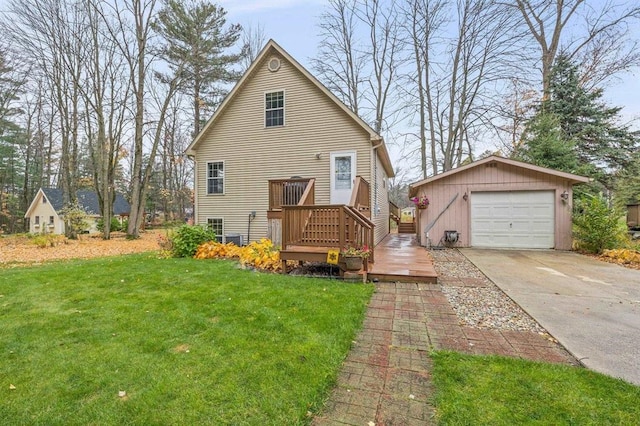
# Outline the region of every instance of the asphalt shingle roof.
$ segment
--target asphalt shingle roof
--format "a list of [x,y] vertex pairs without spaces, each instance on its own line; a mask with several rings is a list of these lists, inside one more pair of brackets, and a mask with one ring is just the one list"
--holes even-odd
[[[88,215],[100,215],[100,211],[97,193],[95,191],[85,190],[78,190],[76,193],[79,205]],[[63,193],[61,189],[55,188],[42,188],[43,191],[47,199],[56,212],[60,213],[64,206],[63,199]],[[113,215],[128,215],[130,212],[130,205],[127,201],[121,194],[117,193],[116,196],[113,208]]]

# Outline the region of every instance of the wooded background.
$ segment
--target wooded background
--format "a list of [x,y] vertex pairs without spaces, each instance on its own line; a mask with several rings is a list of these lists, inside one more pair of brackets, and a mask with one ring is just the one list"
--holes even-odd
[[[634,1],[534,0],[329,0],[317,18],[320,44],[310,70],[348,106],[385,137],[391,149],[403,159],[390,186],[395,203],[406,205],[406,184],[494,153],[593,177],[596,183],[587,191],[604,193],[619,204],[640,201],[638,136],[632,123],[623,121],[619,107],[604,105],[601,92],[611,83],[637,70],[640,64],[639,35],[640,9]],[[184,150],[268,39],[260,25],[247,28],[226,21],[226,11],[216,4],[199,0],[8,0],[0,18],[0,194],[0,230],[9,233],[25,231],[24,213],[39,187],[57,186],[64,190],[66,203],[73,205],[77,188],[92,188],[98,192],[106,224],[116,191],[123,193],[133,205],[127,233],[136,238],[147,214],[158,212],[167,220],[184,221],[192,210],[193,167]]]

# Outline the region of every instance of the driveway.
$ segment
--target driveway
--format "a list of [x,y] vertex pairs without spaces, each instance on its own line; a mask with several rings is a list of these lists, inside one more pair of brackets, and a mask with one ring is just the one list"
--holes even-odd
[[490,279],[543,326],[586,366],[596,371],[640,385],[640,271],[624,268],[620,266],[598,261],[575,253],[545,250],[508,250],[462,249],[460,251]]

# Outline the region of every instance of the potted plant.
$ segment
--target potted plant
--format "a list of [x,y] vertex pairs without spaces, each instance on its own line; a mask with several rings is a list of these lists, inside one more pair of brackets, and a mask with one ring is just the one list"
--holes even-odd
[[345,264],[345,269],[349,271],[358,271],[362,268],[363,264],[363,259],[368,258],[371,253],[371,251],[367,245],[363,245],[361,246],[348,246],[343,249],[340,253]]
[[423,195],[423,196],[418,197],[414,197],[410,199],[416,206],[419,209],[425,209],[429,206],[430,202],[428,198],[428,197]]

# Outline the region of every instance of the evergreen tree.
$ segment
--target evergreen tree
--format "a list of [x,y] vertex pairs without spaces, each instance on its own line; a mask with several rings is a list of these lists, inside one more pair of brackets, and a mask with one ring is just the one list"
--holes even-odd
[[589,164],[593,166],[591,176],[599,180],[607,187],[611,187],[610,175],[630,165],[630,153],[638,147],[638,134],[631,131],[629,127],[619,124],[620,119],[619,114],[622,108],[618,107],[609,107],[602,102],[602,89],[587,91],[581,84],[581,78],[577,66],[571,63],[566,56],[560,55],[553,68],[550,83],[550,97],[542,106],[542,112],[554,114],[558,118],[561,130],[562,139],[566,141],[575,141],[575,153],[580,164]]
[[560,170],[589,176],[606,188],[613,189],[615,174],[629,166],[631,162],[630,154],[638,149],[638,134],[631,131],[628,126],[618,124],[621,108],[607,106],[601,101],[602,89],[588,91],[582,86],[578,67],[572,64],[566,56],[560,55],[552,71],[550,82],[550,97],[539,106],[536,114],[527,124],[523,137],[522,146],[516,156],[532,163]]
[[166,41],[161,53],[163,58],[175,69],[183,69],[188,95],[192,96],[194,111],[194,136],[199,133],[202,123],[201,110],[207,107],[215,107],[217,102],[225,95],[225,89],[219,85],[237,81],[240,74],[230,68],[242,59],[241,53],[233,54],[227,53],[236,43],[241,35],[242,27],[236,24],[226,27],[226,11],[220,6],[210,3],[206,0],[168,0],[158,16],[154,28]]
[[578,161],[575,150],[575,142],[572,140],[564,140],[558,117],[551,113],[546,113],[542,112],[533,117],[527,124],[522,136],[524,142],[520,150],[516,151],[516,156],[523,161],[540,166],[562,171],[573,173],[577,173],[578,165]]
[[631,157],[631,161],[629,166],[619,171],[620,172],[616,175],[615,186],[615,200],[616,204],[619,208],[623,208],[628,204],[635,204],[640,203],[640,151],[636,151]]

